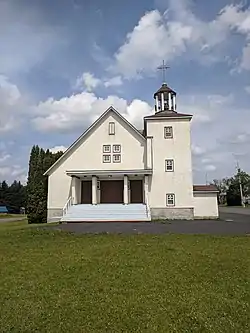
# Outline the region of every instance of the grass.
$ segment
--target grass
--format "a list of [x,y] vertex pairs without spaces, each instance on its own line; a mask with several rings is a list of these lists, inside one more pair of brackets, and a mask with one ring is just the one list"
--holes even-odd
[[78,236],[50,229],[46,230],[32,226],[23,221],[12,224],[0,223],[0,332],[60,332],[89,333],[146,332],[150,333],[185,332],[250,332],[250,312],[250,237],[222,237],[179,235],[163,235],[159,236],[141,235],[84,235]]
[[22,217],[25,215],[17,214],[11,214],[7,213],[7,214],[0,213],[0,219],[12,218],[14,217],[17,218]]

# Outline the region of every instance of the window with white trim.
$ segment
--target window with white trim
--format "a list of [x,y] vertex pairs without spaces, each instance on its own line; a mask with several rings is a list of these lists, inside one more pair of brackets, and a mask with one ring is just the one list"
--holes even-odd
[[174,160],[172,159],[169,159],[165,160],[165,171],[168,172],[173,172],[174,170]]
[[113,145],[113,153],[121,153],[121,145],[120,144],[117,144]]
[[120,163],[121,161],[121,155],[119,154],[114,154],[113,157],[113,162],[116,163]]
[[111,155],[103,155],[103,163],[111,163]]
[[174,206],[175,204],[175,194],[171,193],[167,193],[169,194],[166,194],[166,205],[169,206]]
[[103,145],[103,153],[111,153],[111,145]]
[[168,127],[164,127],[164,137],[165,139],[169,139],[173,138],[173,127],[171,126],[166,126]]
[[109,135],[115,135],[115,123],[113,122],[109,122]]

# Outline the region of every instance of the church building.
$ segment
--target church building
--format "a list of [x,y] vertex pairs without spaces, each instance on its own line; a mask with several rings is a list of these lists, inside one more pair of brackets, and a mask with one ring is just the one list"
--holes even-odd
[[111,106],[85,131],[45,173],[48,177],[48,222],[58,220],[70,222],[75,221],[150,221],[156,219],[218,219],[217,188],[212,185],[193,185],[190,126],[192,115],[177,112],[176,93],[164,82],[159,90],[154,94],[155,106],[155,114],[144,117],[144,129],[140,130],[136,128]]

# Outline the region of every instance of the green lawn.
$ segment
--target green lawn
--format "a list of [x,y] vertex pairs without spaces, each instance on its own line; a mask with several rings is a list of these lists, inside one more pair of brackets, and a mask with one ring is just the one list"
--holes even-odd
[[12,218],[14,217],[17,218],[22,217],[25,215],[17,214],[11,214],[7,213],[7,214],[0,213],[0,219]]
[[29,227],[23,222],[17,222],[13,225],[0,223],[0,332],[40,332],[104,333],[133,332],[163,333],[172,332],[240,332],[250,332],[250,237],[224,237],[172,235],[153,236],[145,235],[89,235],[77,236],[53,230],[41,230],[35,226]]

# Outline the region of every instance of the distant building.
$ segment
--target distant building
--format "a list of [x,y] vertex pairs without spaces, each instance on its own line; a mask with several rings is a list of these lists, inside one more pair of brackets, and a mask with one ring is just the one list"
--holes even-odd
[[8,210],[6,206],[0,205],[0,214],[7,214],[8,212]]

